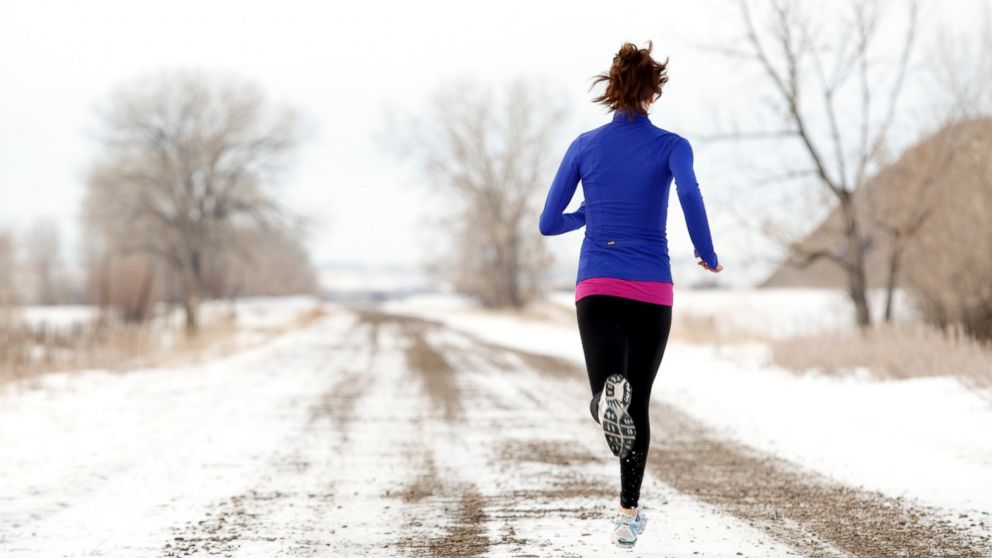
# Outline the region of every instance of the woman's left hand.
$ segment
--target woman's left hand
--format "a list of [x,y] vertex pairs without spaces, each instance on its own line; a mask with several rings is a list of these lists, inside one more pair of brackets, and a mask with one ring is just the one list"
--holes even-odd
[[705,269],[714,273],[720,273],[723,269],[723,265],[719,263],[715,269],[708,266],[708,264],[700,259],[697,264]]

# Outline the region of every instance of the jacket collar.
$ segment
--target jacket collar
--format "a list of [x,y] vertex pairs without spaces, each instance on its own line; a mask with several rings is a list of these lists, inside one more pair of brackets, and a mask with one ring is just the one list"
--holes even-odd
[[[621,122],[627,123],[627,113],[622,109],[618,109],[614,111],[612,119],[613,122]],[[637,112],[633,112],[633,120],[630,122],[632,123],[644,122],[649,121],[648,115]]]

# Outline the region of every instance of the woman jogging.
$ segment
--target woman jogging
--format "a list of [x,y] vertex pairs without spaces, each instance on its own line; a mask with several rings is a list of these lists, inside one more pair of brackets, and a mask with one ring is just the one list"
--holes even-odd
[[[602,429],[609,447],[620,462],[620,505],[610,537],[614,545],[632,547],[647,523],[638,501],[650,441],[649,404],[651,389],[668,340],[672,316],[673,290],[666,236],[666,218],[670,187],[673,177],[700,267],[715,273],[723,270],[713,249],[704,203],[694,174],[692,150],[688,140],[654,125],[647,116],[647,109],[660,95],[668,79],[666,65],[651,58],[652,42],[644,50],[626,42],[615,56],[609,72],[595,76],[593,83],[607,82],[605,93],[593,100],[613,110],[612,122],[581,134],[570,144],[552,183],[540,220],[540,232],[545,235],[560,234],[586,226],[580,253],[575,296],[578,325],[592,394],[591,413]],[[581,179],[585,199],[575,213],[564,213]]]

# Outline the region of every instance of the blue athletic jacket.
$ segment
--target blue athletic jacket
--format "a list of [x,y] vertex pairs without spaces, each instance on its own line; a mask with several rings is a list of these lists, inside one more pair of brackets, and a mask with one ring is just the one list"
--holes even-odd
[[[657,127],[643,114],[635,113],[631,122],[623,111],[614,111],[612,122],[581,134],[570,144],[552,182],[539,223],[540,232],[544,235],[561,234],[585,226],[585,236],[581,248],[576,283],[591,277],[609,277],[634,280],[672,282],[666,234],[666,221],[670,186],[674,176],[678,195],[696,254],[713,269],[719,264],[714,251],[704,204],[693,169],[693,154],[689,142],[680,136]],[[581,179],[585,200],[576,212],[563,214]]]

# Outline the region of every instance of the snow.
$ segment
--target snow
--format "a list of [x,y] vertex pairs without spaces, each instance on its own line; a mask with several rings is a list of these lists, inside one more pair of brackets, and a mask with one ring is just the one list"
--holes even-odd
[[[788,459],[833,478],[895,497],[910,496],[929,504],[963,512],[978,510],[992,513],[992,394],[968,388],[950,376],[892,381],[872,381],[866,373],[843,377],[794,374],[771,364],[768,347],[760,343],[732,345],[689,344],[670,339],[653,394],[734,439]],[[499,344],[584,362],[574,318],[563,315],[555,320],[525,320],[511,314],[476,310],[464,299],[436,296],[409,299],[388,304],[388,310],[430,318]],[[842,300],[839,292],[784,289],[752,292],[682,292],[676,299],[675,312],[705,311],[722,317],[743,314],[754,321],[756,330],[782,335],[790,328],[775,329],[774,316],[785,309],[795,325],[810,316],[825,316],[822,310]],[[799,331],[843,326],[840,313],[819,322],[810,321]],[[574,313],[574,301],[558,293],[551,302]],[[743,313],[747,306],[758,311]]]
[[97,318],[98,312],[96,307],[84,305],[64,305],[60,306],[29,306],[19,307],[16,315],[26,324],[33,329],[45,328],[63,330],[79,325],[83,325]]
[[0,522],[0,549],[16,556],[141,556],[160,555],[162,542],[173,539],[169,527],[184,522],[212,502],[249,489],[255,467],[283,443],[287,424],[297,423],[319,391],[305,389],[323,372],[321,367],[297,367],[289,374],[282,368],[293,358],[283,353],[303,341],[346,328],[352,321],[346,317],[326,320],[325,330],[292,332],[264,346],[195,367],[138,370],[125,374],[96,371],[48,374],[30,382],[0,386]]
[[[14,556],[160,556],[193,540],[210,539],[218,555],[269,557],[301,549],[313,555],[346,556],[405,537],[426,540],[442,537],[458,520],[450,511],[464,492],[491,504],[517,491],[538,496],[518,498],[509,509],[519,516],[491,517],[481,535],[497,542],[511,523],[528,546],[492,545],[487,556],[546,555],[630,556],[605,544],[604,523],[616,502],[612,497],[539,497],[563,472],[596,486],[615,487],[615,462],[606,457],[602,438],[575,404],[589,397],[582,382],[560,380],[531,368],[510,352],[488,361],[476,339],[583,362],[572,306],[561,294],[523,314],[479,309],[463,298],[428,294],[388,303],[383,310],[433,319],[448,326],[424,331],[425,341],[453,362],[459,374],[448,378],[464,409],[456,420],[442,420],[444,409],[428,397],[407,356],[410,334],[394,322],[372,328],[344,306],[325,304],[326,315],[306,329],[293,329],[265,343],[199,364],[115,373],[100,370],[54,373],[0,386],[0,552]],[[727,437],[853,486],[913,499],[957,513],[992,512],[992,398],[946,377],[881,382],[862,374],[840,377],[793,373],[774,366],[765,343],[691,343],[671,339],[653,395]],[[779,557],[793,552],[760,529],[672,488],[649,471],[642,489],[651,534],[640,541],[635,555],[649,557]],[[783,310],[798,323],[812,315],[823,318],[816,327],[845,327],[839,315],[826,319],[823,309],[835,307],[837,292],[682,292],[675,311],[729,315],[749,308],[757,331],[785,336],[772,317]],[[291,324],[315,302],[313,298],[237,300],[238,326],[247,330]],[[583,456],[561,470],[533,460],[500,458],[500,448],[507,443],[533,447],[564,447]],[[439,490],[407,502],[396,496],[432,469],[439,480]],[[208,304],[206,314],[221,315],[229,306]],[[591,510],[578,518],[560,510]]]
[[[497,498],[508,490],[527,493],[528,489],[546,489],[549,476],[566,473],[572,478],[587,477],[612,489],[616,483],[616,462],[607,458],[601,433],[589,426],[588,416],[576,410],[574,402],[587,400],[584,383],[550,381],[534,370],[513,370],[519,376],[508,381],[506,369],[476,357],[458,368],[460,389],[467,394],[479,394],[480,400],[469,399],[465,406],[467,427],[449,423],[426,423],[417,437],[430,452],[448,482],[476,485],[484,496]],[[747,524],[679,492],[647,473],[641,490],[651,530],[664,530],[664,536],[645,536],[639,541],[636,555],[643,557],[727,557],[745,555],[753,557],[777,557],[789,554],[790,549]],[[604,518],[613,517],[617,499],[563,498],[547,503],[540,498],[521,496],[514,501],[513,512],[534,519],[515,523],[516,536],[532,541],[540,541],[540,551],[552,555],[629,556],[629,552],[611,547],[604,540]],[[573,451],[603,458],[588,462],[572,461],[566,469],[549,469],[546,464],[529,462],[523,457],[508,474],[493,467],[478,467],[479,462],[494,463],[493,446],[499,441],[485,425],[498,424],[501,440],[542,445],[561,444]],[[431,338],[432,346],[459,347],[471,351],[474,345],[461,335],[447,330]],[[555,510],[591,506],[599,509],[587,518],[561,517]],[[491,548],[488,557],[521,556],[521,550],[510,545]],[[521,393],[530,393],[542,406],[520,405]],[[490,522],[489,538],[496,540],[501,536],[498,522]],[[459,301],[448,301],[451,306],[459,306]],[[443,307],[446,301],[434,298]]]
[[992,405],[987,398],[950,377],[935,377],[882,382],[858,377],[799,376],[767,364],[767,351],[761,345],[719,349],[674,343],[667,352],[657,386],[663,398],[730,436],[757,448],[788,459],[854,486],[863,486],[894,497],[911,496],[937,506],[963,512],[975,510],[992,511],[992,448],[988,433],[992,431]]
[[[201,318],[206,325],[233,312],[237,317],[239,323],[248,327],[269,327],[286,325],[298,317],[300,313],[319,304],[321,299],[308,295],[280,297],[241,297],[233,300],[209,300],[200,305]],[[60,306],[22,306],[15,309],[15,317],[32,329],[44,328],[61,330],[85,324],[99,318],[99,307],[90,305],[62,305]],[[184,318],[183,310],[175,305],[160,304],[156,313],[158,321],[168,321],[181,323]]]
[[[321,304],[320,299],[314,296],[304,295],[284,297],[242,297],[235,300],[233,306],[233,311],[238,325],[245,328],[262,329],[286,326],[290,324],[308,311],[315,308]],[[203,312],[209,316],[212,313],[230,312],[232,307],[230,302],[211,302],[206,303]]]

